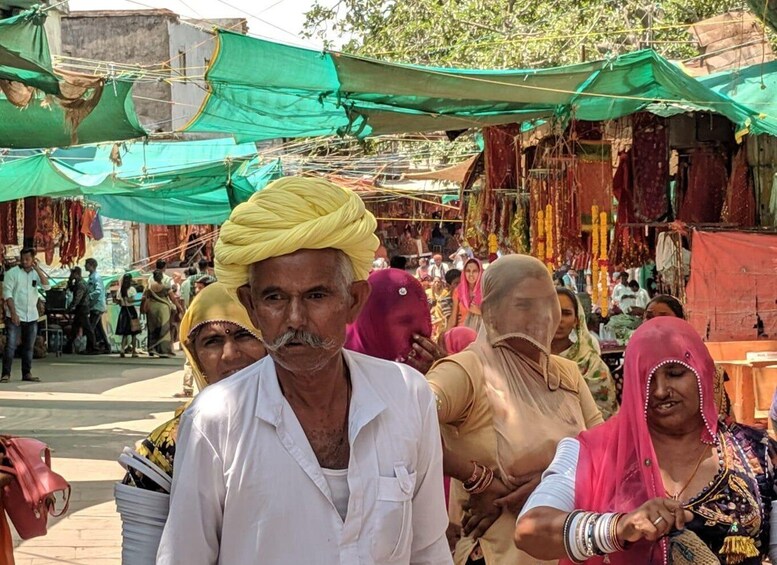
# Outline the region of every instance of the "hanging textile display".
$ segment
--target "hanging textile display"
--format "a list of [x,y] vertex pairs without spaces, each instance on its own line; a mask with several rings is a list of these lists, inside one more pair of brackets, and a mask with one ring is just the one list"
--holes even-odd
[[60,211],[60,225],[62,229],[62,236],[60,244],[60,261],[63,266],[71,266],[77,263],[84,256],[86,249],[86,240],[85,236],[82,232],[82,225],[84,209],[83,204],[77,200],[68,200]]
[[519,197],[516,203],[516,207],[509,230],[508,242],[508,246],[513,252],[521,254],[530,254],[531,250],[529,231],[529,222],[527,218],[528,208],[525,203],[523,197]]
[[579,141],[575,151],[577,156],[575,174],[577,201],[577,207],[582,215],[586,215],[595,204],[601,211],[612,212],[612,194],[613,174],[611,148],[610,144],[601,142]]
[[484,127],[483,131],[486,189],[518,189],[521,173],[521,163],[520,159],[521,151],[520,141],[521,129],[521,124],[509,124],[500,126]]
[[18,245],[18,234],[17,213],[19,202],[18,200],[11,201],[0,203],[0,244],[5,245]]
[[54,226],[55,222],[51,198],[43,197],[39,197],[35,199],[37,204],[36,219],[36,231],[34,237],[34,246],[38,252],[43,251],[45,255],[45,261],[47,265],[53,264],[55,249],[55,242],[54,238],[55,230]]
[[481,235],[484,231],[482,221],[483,211],[483,200],[486,194],[483,191],[470,195],[468,201],[468,211],[464,235],[467,242],[473,250],[481,250],[486,243]]
[[612,243],[609,252],[609,263],[617,268],[630,268],[642,266],[652,258],[644,231],[639,227],[626,225],[636,223],[633,201],[635,187],[633,183],[632,166],[634,159],[632,155],[632,151],[622,152],[618,156],[619,161],[613,181],[613,193],[618,202],[618,213],[614,228]]
[[687,223],[716,223],[720,220],[724,201],[726,197],[728,173],[727,166],[727,158],[722,149],[711,147],[699,147],[692,151],[688,173],[688,185],[677,218]]
[[[581,230],[581,218],[576,195],[576,159],[569,146],[563,138],[549,137],[537,146],[527,180],[530,196],[530,217],[536,218],[541,210],[546,223],[548,210],[553,214],[550,220],[553,230],[548,235],[546,226],[543,226],[544,236],[550,243],[545,245],[546,255],[549,246],[553,263],[557,266],[568,262],[578,254],[583,253]],[[532,254],[545,261],[546,257],[540,257],[535,241],[539,241],[539,221],[531,226],[532,238]]]
[[721,216],[721,221],[741,227],[752,227],[756,225],[756,206],[753,183],[747,160],[747,147],[744,143],[739,149],[733,160],[731,174],[727,185],[726,196]]
[[669,129],[665,119],[649,113],[638,113],[633,116],[633,144],[631,152],[633,183],[633,211],[635,220],[649,222],[659,220],[668,214],[668,173]]
[[37,231],[37,215],[38,211],[37,204],[37,197],[28,197],[23,199],[23,206],[24,210],[23,217],[23,234],[25,245],[29,242],[33,242]]
[[96,241],[102,240],[104,236],[101,216],[99,210],[98,210],[95,215],[90,227],[92,238]]
[[507,194],[517,194],[520,185],[521,167],[520,124],[508,124],[483,128],[485,179],[480,205],[482,213],[481,222],[485,223],[487,235],[486,242],[488,255],[495,260],[500,247],[508,247],[510,243],[509,235],[513,212],[513,202],[507,200]]

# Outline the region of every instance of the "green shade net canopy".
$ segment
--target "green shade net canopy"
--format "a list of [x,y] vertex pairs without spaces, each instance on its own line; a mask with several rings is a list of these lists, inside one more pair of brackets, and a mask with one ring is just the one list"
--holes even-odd
[[0,185],[5,187],[0,196],[0,202],[32,196],[67,197],[81,196],[101,206],[103,214],[108,217],[142,223],[167,225],[222,223],[229,215],[231,208],[282,175],[280,160],[263,162],[257,157],[255,144],[235,144],[231,138],[190,142],[133,143],[119,151],[122,163],[118,166],[111,158],[113,145],[58,150],[51,153],[38,153],[8,160],[0,165]]
[[772,61],[762,64],[757,64],[733,71],[726,71],[698,78],[699,82],[708,88],[728,97],[761,113],[771,116],[777,116],[777,61]]
[[48,41],[44,26],[46,17],[44,12],[35,9],[23,12],[13,17],[0,20],[0,79],[15,81],[37,88],[49,94],[56,94],[60,92],[58,78],[54,75]]
[[[36,94],[31,102],[26,108],[20,109],[8,101],[6,97],[0,95],[0,147],[13,148],[67,147],[73,143],[71,127],[67,122],[64,109],[54,100],[49,100],[41,94]],[[139,138],[147,135],[138,120],[131,94],[134,82],[126,80],[111,80],[106,83],[99,101],[94,109],[78,126],[76,134],[78,143],[85,144]]]
[[754,133],[777,133],[777,120],[708,88],[650,49],[606,60],[548,69],[503,71],[434,68],[390,63],[341,54],[293,47],[219,30],[216,52],[205,77],[210,91],[198,113],[183,130],[194,132],[230,132],[240,141],[339,134],[359,137],[408,132],[451,130],[558,117],[594,121],[613,119],[644,110],[673,112],[686,111],[712,111],[723,115],[742,128]]

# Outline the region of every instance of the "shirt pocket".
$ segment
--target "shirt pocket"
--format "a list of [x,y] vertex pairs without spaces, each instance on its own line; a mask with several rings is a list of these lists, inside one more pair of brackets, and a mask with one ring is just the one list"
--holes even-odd
[[409,473],[405,467],[397,465],[395,469],[395,477],[378,476],[378,490],[375,508],[375,525],[372,543],[372,557],[379,562],[396,560],[409,553],[412,541],[412,502],[416,486],[417,472]]

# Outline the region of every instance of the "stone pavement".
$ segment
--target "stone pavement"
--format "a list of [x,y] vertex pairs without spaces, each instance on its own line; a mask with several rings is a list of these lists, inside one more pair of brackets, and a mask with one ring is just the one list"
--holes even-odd
[[72,484],[70,511],[62,518],[49,520],[49,532],[47,536],[24,541],[15,538],[15,565],[71,564],[86,565],[119,565],[121,561],[121,523],[113,501],[113,484],[125,474],[116,459],[125,445],[131,446],[161,423],[169,419],[181,402],[171,396],[181,390],[183,354],[174,359],[161,359],[144,357],[120,359],[117,355],[87,357],[72,355],[33,361],[33,373],[43,381],[39,383],[21,383],[17,359],[11,383],[0,385],[0,433],[39,438],[52,448],[52,467]]

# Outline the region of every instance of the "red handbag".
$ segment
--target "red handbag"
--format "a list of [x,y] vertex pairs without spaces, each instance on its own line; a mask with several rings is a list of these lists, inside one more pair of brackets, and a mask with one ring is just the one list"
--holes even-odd
[[[71,488],[68,482],[61,476],[51,470],[51,462],[50,451],[47,445],[35,439],[6,436],[0,436],[0,449],[5,451],[4,457],[10,462],[10,466],[0,465],[0,471],[13,475],[16,478],[3,488],[2,494],[5,510],[15,527],[20,537],[25,540],[46,534],[48,514],[57,517],[68,511]],[[64,492],[64,507],[59,513],[55,513],[54,496],[57,492]],[[0,463],[2,463],[2,454],[0,454]]]

